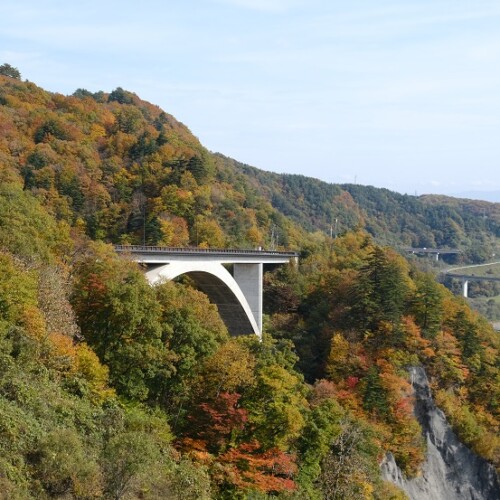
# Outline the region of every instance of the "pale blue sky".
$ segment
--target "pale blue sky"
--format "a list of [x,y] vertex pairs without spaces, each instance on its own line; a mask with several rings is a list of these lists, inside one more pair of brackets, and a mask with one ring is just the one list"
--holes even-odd
[[188,126],[206,147],[260,168],[279,172],[300,173],[332,182],[355,182],[411,193],[457,193],[474,190],[500,190],[500,2],[484,0],[215,0],[113,1],[3,0],[0,4],[0,61],[17,66],[25,78],[51,91],[69,94],[79,87],[108,91],[120,86],[163,108]]

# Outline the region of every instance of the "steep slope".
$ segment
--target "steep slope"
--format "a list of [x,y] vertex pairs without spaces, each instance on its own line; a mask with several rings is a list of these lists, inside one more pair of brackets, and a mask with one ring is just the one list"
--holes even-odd
[[194,245],[223,246],[254,246],[270,242],[271,227],[278,227],[282,246],[293,243],[298,233],[284,217],[253,190],[241,175],[218,165],[218,160],[205,149],[186,127],[158,108],[119,88],[108,94],[92,94],[80,89],[71,97],[46,92],[32,84],[0,76],[0,157],[2,168],[21,178],[25,190],[30,190],[57,218],[82,231],[92,238],[116,242],[158,244],[177,246]]
[[383,476],[403,489],[409,496],[411,500],[454,500],[458,498],[482,499],[493,500],[500,496],[500,482],[492,466],[487,462],[473,453],[459,441],[457,437],[450,427],[443,412],[435,406],[425,371],[420,367],[410,368],[412,382],[416,395],[416,412],[427,442],[426,460],[423,465],[422,476],[408,480],[404,477],[394,461],[394,457],[390,454],[385,458],[382,464]]

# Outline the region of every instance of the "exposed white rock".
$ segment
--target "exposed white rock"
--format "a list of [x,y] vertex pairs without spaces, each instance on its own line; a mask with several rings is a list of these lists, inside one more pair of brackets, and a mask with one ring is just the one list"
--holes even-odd
[[500,500],[500,482],[495,470],[487,461],[475,454],[459,441],[449,425],[443,412],[434,404],[425,370],[421,367],[411,367],[410,372],[416,400],[415,405],[415,413],[420,423],[427,442],[427,452],[420,476],[412,479],[405,478],[391,454],[387,454],[381,465],[382,474],[383,478],[397,485],[413,500]]

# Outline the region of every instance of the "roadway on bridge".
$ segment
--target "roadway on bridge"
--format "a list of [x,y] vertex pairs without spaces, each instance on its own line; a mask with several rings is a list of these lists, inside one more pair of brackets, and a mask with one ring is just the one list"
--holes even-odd
[[486,267],[500,264],[500,261],[494,261],[496,262],[491,262],[483,264],[470,265],[451,268],[444,272],[458,271],[458,270],[475,268]]

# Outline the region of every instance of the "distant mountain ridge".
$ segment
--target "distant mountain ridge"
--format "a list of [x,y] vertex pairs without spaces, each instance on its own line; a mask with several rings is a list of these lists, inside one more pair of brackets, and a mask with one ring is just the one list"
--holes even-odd
[[413,196],[394,192],[384,188],[354,184],[330,184],[320,180],[299,175],[269,173],[231,160],[233,164],[251,179],[252,184],[280,211],[309,230],[317,229],[333,234],[362,226],[380,242],[398,247],[402,246],[431,247],[476,247],[471,253],[477,254],[477,247],[485,248],[496,244],[494,240],[500,236],[500,204],[475,200],[459,199],[442,195],[431,195]]
[[500,190],[494,190],[490,191],[469,191],[453,194],[453,197],[487,201],[494,203],[500,203]]

